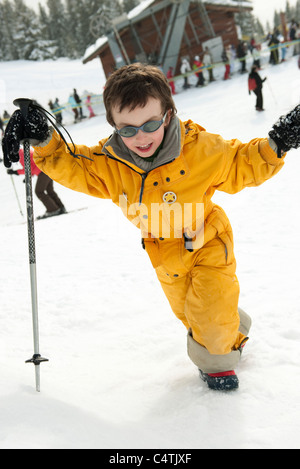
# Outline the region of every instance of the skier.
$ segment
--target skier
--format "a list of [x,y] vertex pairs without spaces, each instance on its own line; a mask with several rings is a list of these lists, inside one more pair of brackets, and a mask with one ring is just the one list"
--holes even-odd
[[[39,200],[42,202],[46,209],[46,211],[44,215],[38,217],[38,219],[47,218],[55,216],[66,213],[66,209],[58,196],[54,190],[53,185],[53,181],[37,167],[33,159],[33,151],[32,148],[30,152],[31,160],[31,172],[32,176],[37,175],[37,180],[35,188],[35,193]],[[23,149],[19,149],[19,161],[23,168],[18,170],[8,169],[7,172],[10,175],[21,175],[25,174],[24,153]]]
[[55,113],[56,120],[60,126],[61,124],[62,126],[62,108],[59,102],[58,98],[56,98],[53,104],[53,106]]
[[279,43],[277,31],[275,31],[271,37],[270,41],[269,41],[268,45],[270,49],[270,56],[269,63],[275,65],[279,63],[279,56],[278,45]]
[[[264,111],[263,106],[263,99],[262,90],[263,84],[266,80],[267,78],[262,79],[259,74],[258,71],[258,67],[254,64],[251,69],[251,71],[249,75],[248,80],[249,95],[250,95],[252,90],[256,96],[256,110],[259,111]],[[252,84],[253,82],[254,86]]]
[[78,118],[79,114],[78,113],[77,104],[73,95],[71,93],[68,100],[68,102],[70,105],[74,114],[74,123],[76,123],[78,122]]
[[[191,69],[189,61],[188,62],[187,58],[182,58],[180,71],[182,75],[184,75],[191,71]],[[184,83],[183,88],[186,89],[190,88],[190,85],[188,81],[188,76],[184,76]]]
[[246,48],[244,42],[240,40],[237,47],[237,56],[241,63],[241,67],[240,72],[242,74],[247,72],[246,67],[246,59],[247,53]]
[[214,390],[232,390],[238,387],[239,381],[234,371],[240,359],[242,350],[246,342],[251,323],[249,316],[238,308],[239,290],[233,246],[233,235],[229,220],[222,208],[212,202],[211,198],[216,190],[234,194],[246,187],[257,186],[277,174],[284,164],[285,151],[300,147],[300,105],[276,123],[266,138],[256,138],[247,143],[241,143],[238,139],[225,140],[219,135],[207,132],[204,128],[190,120],[183,122],[178,117],[167,78],[157,67],[136,63],[122,67],[111,74],[106,83],[103,96],[107,120],[114,129],[113,134],[91,147],[80,145],[75,146],[76,155],[70,153],[70,147],[55,130],[48,127],[45,115],[36,108],[31,107],[25,119],[19,111],[15,111],[6,129],[3,143],[4,163],[7,168],[19,157],[15,150],[25,136],[35,143],[34,159],[39,168],[62,185],[96,197],[110,199],[120,207],[127,218],[140,228],[144,248],[149,256],[158,278],[174,312],[188,330],[188,355],[199,370],[201,378]]
[[209,75],[209,82],[211,82],[215,81],[213,74],[212,58],[209,50],[206,46],[203,58],[203,63],[207,70]]
[[193,69],[198,70],[195,74],[196,75],[198,79],[195,87],[204,86],[204,79],[203,74],[201,70],[199,72],[199,70],[203,65],[204,64],[200,61],[200,57],[199,56],[195,56],[193,64]]
[[77,102],[77,106],[79,109],[79,118],[82,119],[86,117],[86,116],[83,115],[82,107],[81,106],[81,102],[82,102],[78,94],[76,89],[73,89],[73,96],[75,100],[76,104]]
[[173,68],[174,67],[170,66],[166,75],[166,76],[169,81],[169,85],[171,89],[173,95],[177,94],[176,93],[175,84],[173,80],[169,80],[174,76],[173,72]]
[[89,94],[86,99],[86,102],[85,103],[88,109],[90,114],[89,113],[89,118],[95,117],[96,116],[93,110],[91,103],[91,97]]
[[230,78],[230,66],[229,59],[227,53],[227,51],[224,47],[222,54],[222,59],[225,66],[225,69],[224,78],[222,79],[226,80]]

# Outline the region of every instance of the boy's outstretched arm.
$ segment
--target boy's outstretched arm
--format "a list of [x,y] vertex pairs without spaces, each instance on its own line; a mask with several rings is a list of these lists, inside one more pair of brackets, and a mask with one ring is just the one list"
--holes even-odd
[[[12,164],[19,161],[19,153],[20,145],[24,139],[28,139],[31,146],[35,147],[34,159],[38,167],[52,179],[76,191],[83,192],[96,197],[105,198],[110,198],[109,192],[101,176],[105,171],[105,164],[100,168],[95,166],[100,164],[93,161],[93,150],[87,147],[83,146],[74,147],[74,153],[70,152],[66,144],[60,136],[53,128],[49,127],[45,114],[33,106],[29,108],[27,116],[23,116],[20,110],[15,111],[11,117],[5,131],[5,135],[2,141],[2,145],[5,167],[10,168]],[[102,150],[97,147],[98,152]]]
[[230,193],[236,193],[247,187],[258,186],[278,173],[283,166],[285,153],[293,148],[296,149],[300,147],[300,104],[286,115],[281,117],[274,125],[269,133],[269,137],[262,139],[253,139],[248,144],[243,144],[238,140],[224,141],[223,156],[223,163],[220,167],[220,172],[214,185],[215,189]]

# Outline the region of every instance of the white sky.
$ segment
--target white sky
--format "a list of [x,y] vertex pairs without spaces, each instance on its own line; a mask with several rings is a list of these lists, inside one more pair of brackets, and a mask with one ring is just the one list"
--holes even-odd
[[[264,26],[268,20],[272,23],[275,10],[279,11],[281,10],[285,11],[286,0],[251,0],[254,8],[253,12],[255,16],[259,18]],[[25,3],[29,6],[36,9],[38,8],[38,4],[47,5],[47,0],[25,0]],[[289,0],[290,6],[296,6],[296,0]]]

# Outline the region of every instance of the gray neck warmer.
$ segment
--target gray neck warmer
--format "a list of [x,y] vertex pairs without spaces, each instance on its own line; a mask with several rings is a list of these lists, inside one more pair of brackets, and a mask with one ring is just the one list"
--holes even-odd
[[124,143],[120,136],[115,132],[108,140],[103,147],[102,152],[109,157],[116,157],[110,153],[109,147],[111,147],[116,155],[129,163],[133,164],[147,173],[155,168],[168,163],[178,157],[181,151],[181,132],[180,121],[178,117],[174,116],[171,121],[166,130],[163,146],[154,161],[147,161],[130,150],[128,148]]

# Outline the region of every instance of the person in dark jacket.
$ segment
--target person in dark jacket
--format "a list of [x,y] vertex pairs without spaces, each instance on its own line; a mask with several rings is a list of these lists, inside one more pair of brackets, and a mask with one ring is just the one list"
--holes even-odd
[[81,108],[81,103],[82,101],[79,96],[76,89],[73,89],[73,96],[77,104],[77,106],[79,109],[79,118],[82,119],[86,117],[86,116],[83,115],[82,106]]
[[[31,172],[32,176],[37,176],[37,180],[35,188],[35,193],[38,199],[42,202],[46,209],[45,214],[36,218],[41,219],[67,213],[66,209],[64,205],[55,191],[53,187],[53,180],[39,169],[36,165],[33,159],[33,151],[31,148],[30,153]],[[23,168],[16,170],[10,169],[6,170],[9,175],[24,175],[25,173],[24,151],[21,148],[19,151],[19,161],[22,167]]]
[[[252,65],[251,71],[249,75],[249,82],[248,80],[249,86],[249,93],[250,95],[252,90],[256,96],[256,110],[259,111],[264,111],[263,106],[263,97],[262,92],[263,82],[265,82],[266,78],[262,79],[259,74],[258,72],[258,68],[256,65]],[[255,81],[255,88],[250,88],[250,84],[254,79]]]
[[241,64],[241,66],[240,73],[242,74],[247,72],[246,67],[246,59],[247,53],[244,42],[240,40],[237,47],[237,56]]
[[271,36],[271,38],[268,44],[268,45],[270,49],[270,56],[269,63],[273,65],[277,65],[279,62],[279,51],[278,47],[279,43],[278,36],[277,32],[273,32],[275,33]]

